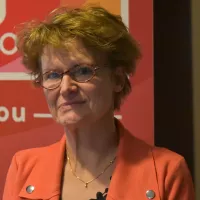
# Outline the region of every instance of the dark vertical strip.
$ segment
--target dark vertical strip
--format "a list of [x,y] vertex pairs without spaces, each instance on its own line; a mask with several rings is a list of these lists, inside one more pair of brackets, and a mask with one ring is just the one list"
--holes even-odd
[[154,87],[155,91],[155,144],[157,145],[166,147],[184,156],[187,162],[193,176],[194,176],[193,139],[193,123],[192,86],[192,63],[191,20],[191,4],[190,0],[170,0],[168,1],[154,0],[154,77],[155,83]]

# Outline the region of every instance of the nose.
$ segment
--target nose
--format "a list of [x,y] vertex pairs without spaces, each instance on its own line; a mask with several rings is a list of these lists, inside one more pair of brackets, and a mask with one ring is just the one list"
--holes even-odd
[[78,87],[75,81],[73,81],[69,75],[65,74],[62,79],[62,81],[60,85],[60,94],[63,96],[69,95],[76,94],[78,90]]

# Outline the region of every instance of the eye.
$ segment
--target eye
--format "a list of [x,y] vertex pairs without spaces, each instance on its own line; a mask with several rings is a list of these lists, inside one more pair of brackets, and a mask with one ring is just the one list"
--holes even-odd
[[93,77],[94,71],[95,70],[91,67],[86,65],[80,65],[82,66],[78,65],[80,66],[76,66],[70,70],[70,73],[71,77],[75,78],[73,79],[80,82],[84,82],[88,80]]
[[60,73],[56,72],[48,72],[44,74],[43,77],[44,80],[49,80],[56,79],[60,79],[61,75]]
[[77,76],[78,75],[82,76],[87,75],[91,75],[93,73],[93,69],[90,67],[86,65],[82,65],[84,66],[78,66],[74,68],[73,73],[74,74]]

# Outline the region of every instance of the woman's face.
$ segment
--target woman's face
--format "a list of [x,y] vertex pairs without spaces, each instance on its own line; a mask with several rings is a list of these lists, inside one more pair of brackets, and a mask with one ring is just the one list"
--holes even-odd
[[[51,90],[44,89],[44,93],[51,113],[54,119],[61,124],[65,126],[84,124],[88,122],[90,123],[98,120],[105,116],[113,113],[113,94],[115,90],[115,85],[113,80],[111,77],[111,70],[100,63],[97,65],[101,68],[96,71],[96,75],[89,81],[84,83],[80,83],[75,81],[68,75],[64,75],[61,83],[59,87],[55,89]],[[61,49],[54,49],[49,46],[44,47],[44,52],[41,58],[41,62],[42,74],[49,71],[64,72],[72,68],[76,65],[86,65],[90,66],[96,64],[94,59],[90,53],[84,47],[80,41],[75,41],[68,44],[68,51]],[[103,58],[99,57],[99,61],[101,59],[103,64]]]

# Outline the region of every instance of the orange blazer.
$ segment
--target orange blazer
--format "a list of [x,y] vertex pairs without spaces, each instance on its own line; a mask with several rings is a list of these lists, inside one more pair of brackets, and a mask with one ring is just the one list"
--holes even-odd
[[[120,125],[120,141],[116,163],[116,167],[112,176],[108,193],[107,200],[145,200],[149,199],[158,200],[194,200],[195,198],[191,176],[185,161],[183,157],[164,148],[153,147],[136,138]],[[14,156],[8,172],[3,196],[3,200],[22,200],[26,199],[37,200],[59,200],[61,193],[61,179],[65,152],[66,138],[64,135],[60,141],[50,146],[39,148],[24,150],[17,153]],[[33,191],[28,190],[34,187]]]

